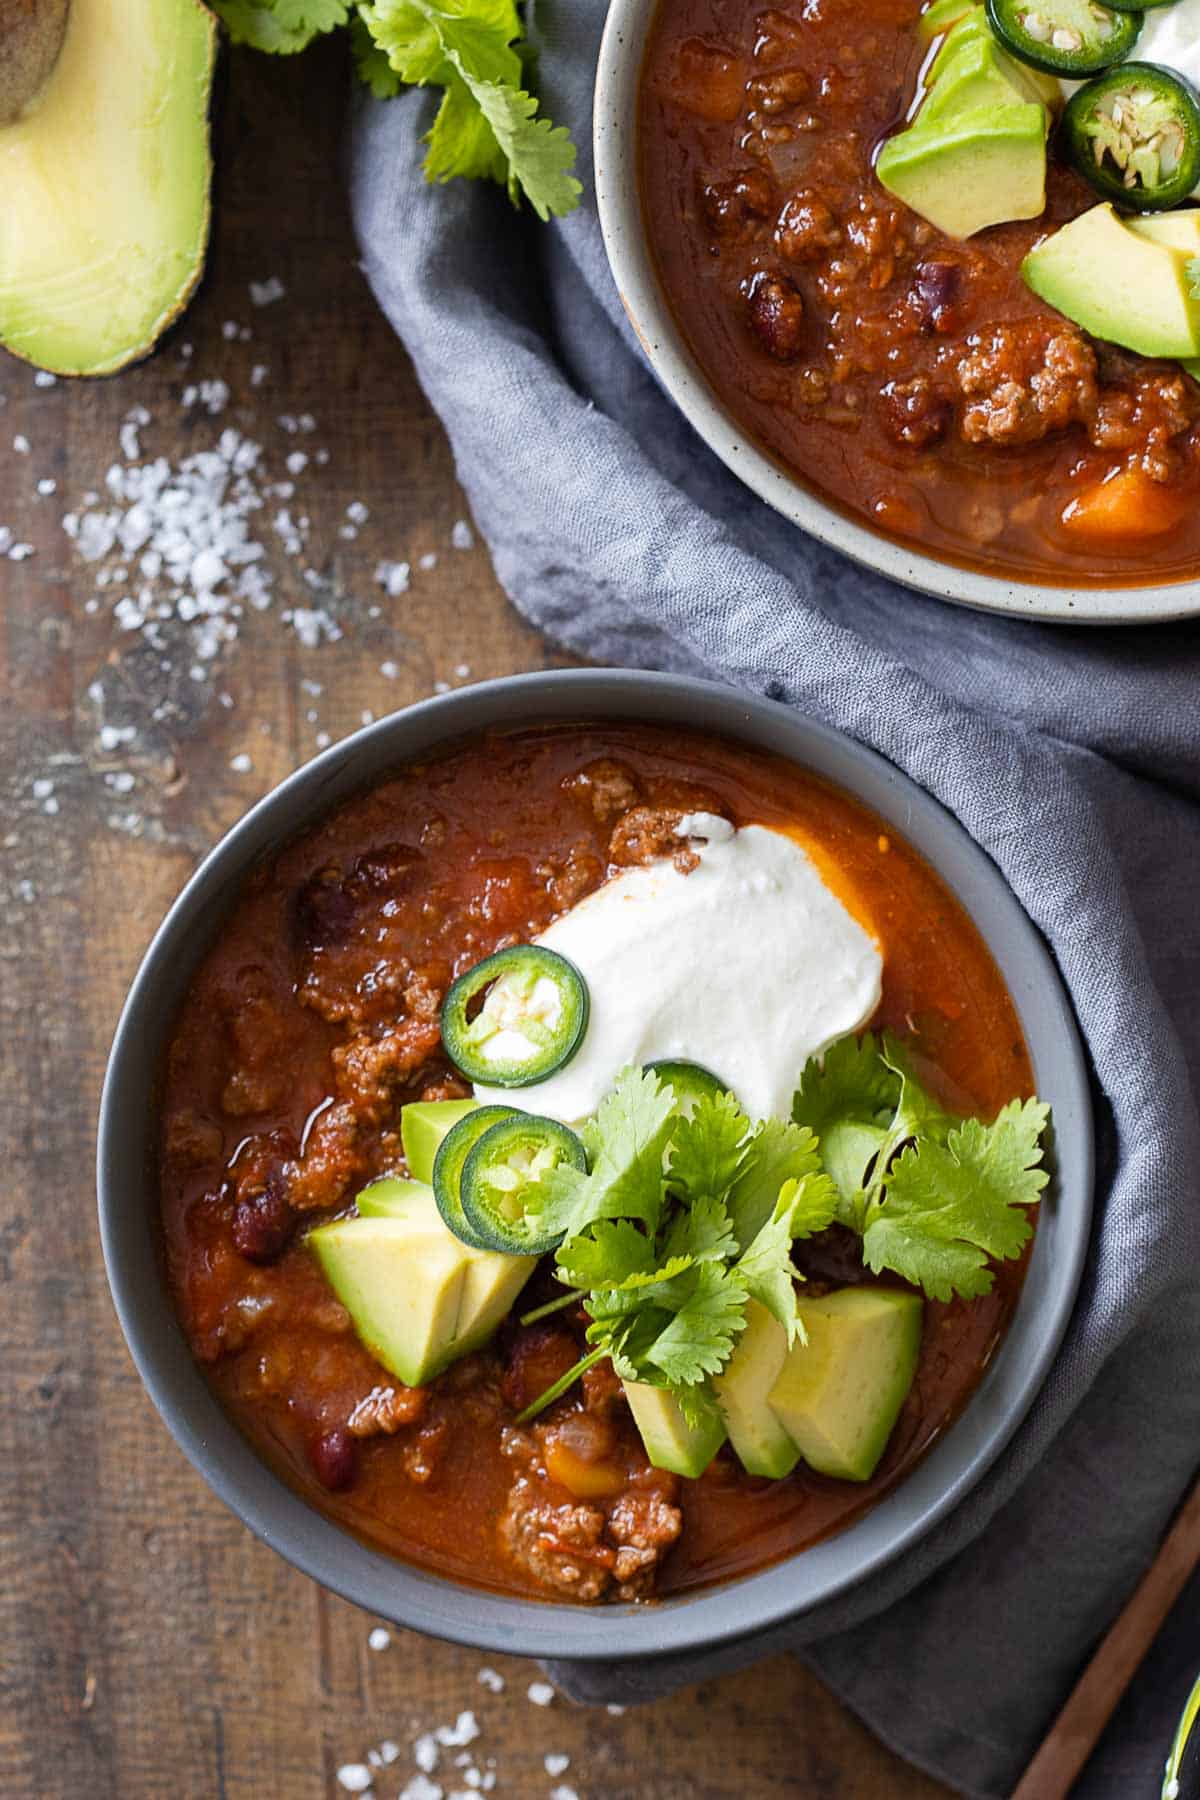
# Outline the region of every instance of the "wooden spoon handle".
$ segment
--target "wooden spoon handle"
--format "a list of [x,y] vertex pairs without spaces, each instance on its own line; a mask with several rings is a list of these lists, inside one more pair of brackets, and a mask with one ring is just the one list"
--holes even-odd
[[1200,1562],[1200,1485],[1199,1481],[1190,1492],[1151,1565],[1094,1655],[1013,1793],[1012,1800],[1065,1800],[1122,1696],[1191,1574]]

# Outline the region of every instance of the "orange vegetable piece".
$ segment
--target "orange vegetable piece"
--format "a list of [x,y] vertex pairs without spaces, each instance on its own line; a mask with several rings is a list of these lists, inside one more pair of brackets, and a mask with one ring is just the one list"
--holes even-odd
[[692,37],[679,46],[669,86],[671,97],[690,112],[712,122],[730,122],[736,119],[742,110],[747,72],[745,63],[710,40]]
[[626,1471],[610,1463],[587,1461],[560,1439],[550,1439],[544,1451],[545,1466],[552,1480],[562,1486],[578,1499],[603,1499],[619,1493],[626,1484]]
[[1189,497],[1168,485],[1151,480],[1139,467],[1126,468],[1081,491],[1065,508],[1061,516],[1062,528],[1070,534],[1100,543],[1117,543],[1162,535],[1178,526],[1189,506]]

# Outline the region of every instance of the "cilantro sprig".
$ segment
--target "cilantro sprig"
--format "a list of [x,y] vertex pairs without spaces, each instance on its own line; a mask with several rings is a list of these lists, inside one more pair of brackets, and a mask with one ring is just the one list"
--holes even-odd
[[582,187],[572,172],[577,153],[567,129],[538,116],[538,102],[529,89],[530,60],[523,22],[514,0],[358,0],[213,0],[234,41],[275,54],[292,54],[305,48],[317,37],[349,25],[356,70],[378,99],[394,97],[404,85],[437,86],[444,94],[428,137],[424,172],[430,181],[443,182],[456,177],[484,178],[505,186],[514,204],[524,195],[541,219],[569,214],[579,202]]
[[689,1420],[695,1423],[713,1404],[708,1384],[726,1365],[745,1326],[747,1304],[753,1297],[774,1312],[794,1340],[801,1333],[791,1249],[794,1239],[824,1228],[835,1217],[835,1186],[820,1169],[817,1144],[811,1130],[775,1119],[754,1127],[728,1093],[703,1097],[689,1116],[677,1105],[673,1091],[648,1070],[627,1069],[583,1132],[591,1170],[553,1169],[525,1199],[544,1227],[565,1232],[555,1272],[587,1313],[589,1351],[568,1375],[525,1410],[522,1421],[534,1417],[589,1367],[606,1356],[622,1379],[670,1389]]
[[548,1172],[524,1202],[548,1230],[563,1233],[555,1272],[568,1291],[528,1318],[542,1317],[564,1305],[582,1304],[589,1348],[578,1364],[520,1416],[531,1420],[596,1362],[609,1358],[620,1378],[671,1390],[689,1423],[697,1424],[715,1403],[710,1382],[727,1364],[745,1327],[748,1301],[760,1302],[785,1326],[790,1344],[804,1338],[792,1244],[837,1222],[859,1235],[866,1269],[894,1272],[935,1300],[984,1295],[993,1286],[995,1261],[1019,1257],[1033,1232],[1029,1214],[1048,1183],[1042,1150],[1050,1109],[1037,1100],[1012,1100],[991,1124],[953,1117],[921,1082],[904,1047],[891,1037],[838,1041],[803,1070],[790,1119],[751,1124],[730,1093],[707,1094],[689,1115],[651,1071],[627,1069],[582,1133],[588,1153],[588,1172],[562,1166]]

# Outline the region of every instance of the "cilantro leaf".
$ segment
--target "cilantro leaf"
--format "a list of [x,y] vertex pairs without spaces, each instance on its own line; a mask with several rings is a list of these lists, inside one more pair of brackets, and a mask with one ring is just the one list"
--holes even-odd
[[672,1386],[691,1386],[720,1371],[732,1353],[734,1341],[744,1327],[748,1289],[735,1272],[708,1261],[696,1266],[688,1275],[689,1292],[668,1323],[644,1354],[644,1359],[662,1372]]
[[836,1185],[840,1197],[839,1218],[860,1230],[867,1169],[882,1147],[902,1093],[902,1077],[884,1059],[873,1035],[867,1032],[860,1041],[849,1035],[829,1046],[822,1058],[809,1059],[793,1102],[793,1120],[810,1128],[819,1140],[822,1163]]
[[744,1250],[774,1213],[784,1183],[820,1171],[820,1157],[816,1138],[808,1127],[777,1119],[767,1119],[760,1124],[746,1145],[741,1167],[727,1199],[736,1242]]
[[737,1247],[728,1213],[723,1201],[717,1195],[703,1194],[675,1214],[665,1233],[662,1255],[687,1255],[694,1261],[722,1261],[736,1254]]
[[359,9],[369,32],[400,81],[416,85],[439,84],[447,90],[429,137],[425,171],[430,180],[444,181],[459,175],[484,176],[506,185],[514,202],[523,192],[542,219],[574,210],[583,189],[571,172],[577,157],[568,131],[537,117],[537,100],[523,89],[523,63],[518,47],[523,31],[513,0],[373,0]]
[[742,1167],[745,1143],[751,1132],[750,1122],[732,1094],[720,1091],[705,1095],[699,1100],[691,1117],[682,1117],[672,1138],[669,1162],[669,1183],[690,1203],[705,1197],[725,1198]]
[[576,148],[567,129],[537,117],[537,101],[532,95],[499,81],[490,81],[474,75],[456,53],[450,59],[462,77],[494,135],[508,168],[507,185],[510,197],[515,203],[522,192],[544,223],[552,214],[562,216],[577,207],[583,186],[571,172],[576,162]]
[[795,1283],[798,1277],[791,1260],[790,1208],[786,1185],[774,1214],[763,1226],[735,1265],[735,1272],[744,1284],[749,1296],[768,1309],[787,1330],[789,1345],[804,1334],[797,1308]]
[[346,24],[352,0],[214,0],[214,6],[234,41],[268,53],[291,54],[302,50],[318,36]]
[[375,42],[360,9],[351,21],[351,46],[356,73],[368,87],[375,98],[381,100],[393,98],[399,93],[402,84],[399,76],[392,67],[386,54]]
[[811,1236],[829,1226],[837,1216],[838,1202],[837,1189],[831,1178],[824,1171],[810,1172],[786,1182],[781,1190],[778,1205],[787,1207],[790,1233],[793,1238]]
[[593,1165],[589,1174],[562,1166],[549,1170],[530,1192],[526,1204],[549,1233],[562,1231],[569,1240],[601,1218],[640,1219],[652,1233],[657,1229],[662,1205],[664,1152],[676,1122],[670,1088],[664,1088],[654,1075],[632,1067],[622,1072],[583,1135]]
[[1016,1258],[1033,1232],[1025,1209],[1038,1201],[1047,1181],[1040,1141],[1050,1109],[1035,1099],[1006,1105],[991,1126],[971,1118],[949,1130],[944,1144],[926,1137],[903,1151],[886,1176],[883,1193],[868,1209],[863,1240],[864,1260],[873,1271],[891,1268],[935,1299],[948,1300],[954,1292],[969,1298],[990,1291],[993,1279],[987,1258]]
[[653,1240],[630,1220],[600,1220],[562,1246],[558,1255],[558,1275],[572,1288],[595,1288],[619,1285],[632,1275],[654,1267],[656,1260]]

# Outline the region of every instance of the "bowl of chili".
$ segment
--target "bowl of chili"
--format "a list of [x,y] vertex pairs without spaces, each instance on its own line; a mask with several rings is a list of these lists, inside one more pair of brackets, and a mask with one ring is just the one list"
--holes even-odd
[[[1028,265],[1030,252],[1105,197],[1165,218],[1156,252],[1200,216],[1180,207],[1200,162],[1200,104],[1188,80],[1159,67],[1110,65],[1149,33],[1140,13],[1102,8],[1109,39],[1068,52],[1024,30],[1014,0],[992,0],[960,29],[988,38],[943,86],[945,108],[983,94],[1000,58],[1050,132],[1042,195],[1002,223],[961,238],[931,225],[879,182],[880,153],[896,146],[939,62],[931,60],[945,7],[828,1],[796,12],[705,0],[611,0],[598,62],[594,114],[595,187],[603,238],[619,295],[655,375],[705,443],[759,496],[803,530],[899,583],[950,601],[1035,619],[1088,623],[1172,619],[1200,612],[1200,397],[1193,360],[1171,363],[1134,331],[1128,348],[1104,340],[1109,324],[1061,315]],[[1137,107],[1187,142],[1156,193],[1106,158]],[[1054,119],[1082,68],[1100,70]],[[1145,251],[1126,217],[1112,240]]]
[[[323,1585],[402,1624],[493,1650],[602,1659],[675,1652],[736,1638],[832,1599],[899,1557],[955,1506],[1001,1452],[1044,1381],[1070,1317],[1089,1237],[1093,1130],[1085,1063],[1068,1001],[1042,941],[992,863],[935,801],[870,750],[778,704],[685,677],[584,670],[508,678],[425,702],[363,730],[298,771],[248,813],[198,867],[158,931],[133,984],[115,1036],[101,1104],[97,1167],[101,1235],[113,1298],[135,1363],[170,1432],[209,1484],[251,1529]],[[450,887],[426,888],[423,859],[395,837],[413,817],[426,820],[425,861],[454,875],[470,860],[472,889],[450,928],[511,938],[514,906],[550,918],[603,871],[580,872],[603,796],[616,782],[638,784],[643,799],[701,795],[732,813],[805,817],[822,868],[830,845],[858,871],[850,886],[923,907],[929,970],[944,964],[943,1046],[955,1043],[965,995],[992,982],[999,1011],[973,1021],[959,1046],[955,1094],[1037,1089],[1054,1110],[1053,1166],[1036,1233],[980,1300],[933,1307],[944,1336],[924,1369],[966,1358],[955,1400],[944,1390],[916,1438],[859,1490],[816,1476],[769,1483],[724,1473],[671,1490],[694,1540],[651,1607],[634,1583],[578,1592],[537,1582],[547,1561],[504,1565],[495,1553],[497,1442],[465,1428],[444,1481],[424,1487],[417,1389],[373,1389],[356,1403],[374,1436],[362,1480],[347,1487],[358,1449],[340,1428],[287,1455],[297,1414],[320,1428],[344,1368],[361,1389],[376,1367],[320,1284],[319,1263],[334,1270],[350,1225],[370,1260],[404,1233],[419,1183],[394,1177],[399,1151],[385,1127],[347,1189],[329,1097],[315,1104],[346,1009],[348,955],[375,1022],[338,1049],[335,1063],[381,1127],[363,1051],[399,1041],[380,1028],[387,920],[447,910]],[[506,1106],[437,1098],[467,1133],[455,1167],[484,1256],[534,1267],[541,1243],[515,1232],[499,1178],[530,1142],[582,1179],[574,1133]],[[275,1237],[278,1159],[296,1180],[341,1184],[308,1195],[330,1249]],[[426,1060],[423,1094],[443,1092],[421,981],[407,966],[406,1049]],[[642,1080],[675,1083],[690,1107],[722,1103],[721,1083],[693,1064],[658,1060]],[[440,1417],[501,1407],[486,1366],[473,1388],[447,1381]],[[408,1169],[436,1161],[424,1104],[403,1112]],[[885,1026],[917,1005],[895,931],[896,984],[877,1016]],[[575,1005],[549,1081],[585,1074]],[[579,971],[549,958],[498,976],[534,985],[546,967],[577,1003]],[[196,1099],[216,1082],[227,1142],[197,1115]],[[617,828],[630,843],[651,809],[625,796]],[[230,1189],[259,1155],[270,1169],[239,1203]],[[521,863],[538,878],[521,889],[515,863],[520,830],[535,832]],[[713,1551],[722,1519],[749,1551]],[[629,1491],[664,1503],[643,1464]],[[935,891],[954,937],[928,930]],[[521,823],[506,841],[503,814],[519,791]],[[999,1056],[990,1089],[969,1065]],[[687,830],[716,832],[708,814],[689,814]],[[549,828],[566,816],[576,855]],[[439,1226],[432,1192],[420,1241]],[[347,1219],[348,1192],[373,1176]],[[414,1482],[396,1501],[405,1456]],[[389,1435],[414,1422],[411,1444]],[[678,850],[687,879],[697,856]],[[799,1494],[810,1524],[797,1528]]]

